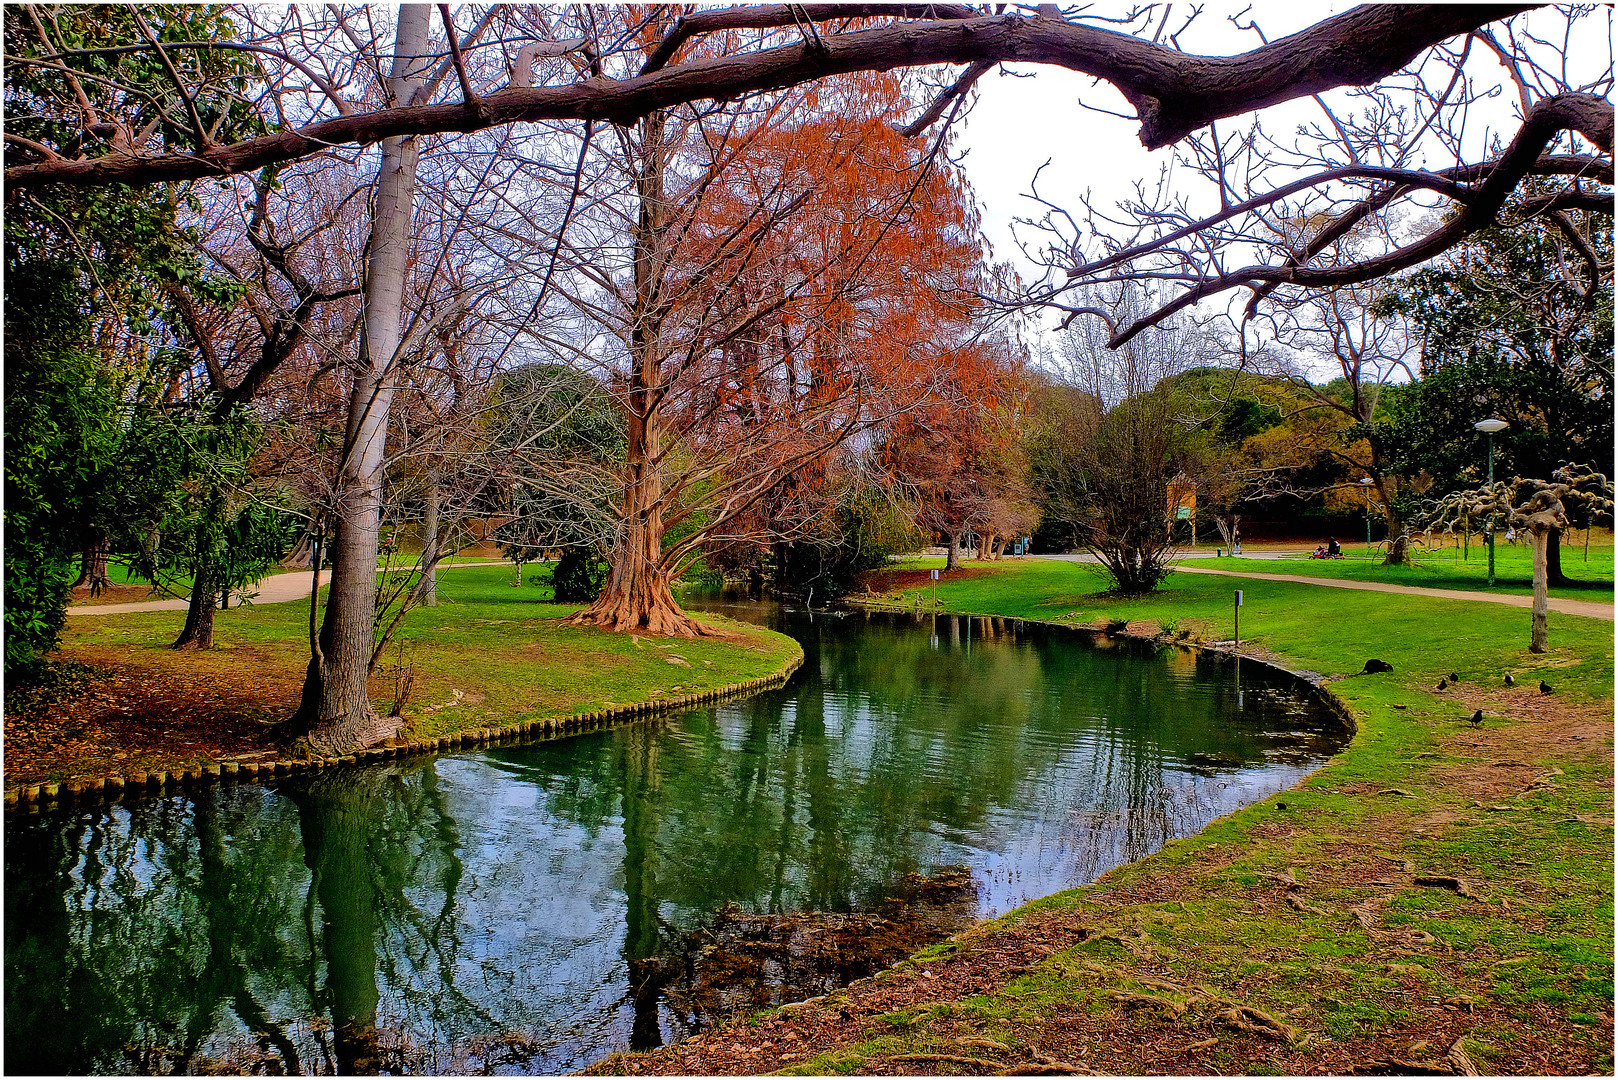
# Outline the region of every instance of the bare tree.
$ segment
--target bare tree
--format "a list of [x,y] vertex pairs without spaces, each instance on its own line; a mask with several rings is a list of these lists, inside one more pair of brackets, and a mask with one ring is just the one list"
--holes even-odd
[[1195,420],[1185,415],[1177,396],[1158,384],[1190,368],[1203,366],[1217,354],[1217,344],[1204,328],[1186,320],[1183,328],[1155,327],[1111,353],[1102,325],[1116,325],[1138,317],[1153,301],[1135,286],[1123,285],[1106,294],[1097,288],[1085,297],[1096,318],[1075,323],[1061,340],[1057,374],[1071,394],[1046,400],[1066,404],[1045,418],[1046,428],[1036,439],[1037,474],[1045,491],[1047,514],[1074,527],[1081,544],[1099,560],[1121,593],[1150,592],[1170,571],[1169,562],[1175,549],[1169,503],[1169,484],[1185,467]]

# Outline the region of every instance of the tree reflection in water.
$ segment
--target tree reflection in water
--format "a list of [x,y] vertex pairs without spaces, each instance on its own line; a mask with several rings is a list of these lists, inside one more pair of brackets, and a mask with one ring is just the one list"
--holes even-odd
[[807,665],[788,688],[718,708],[553,742],[328,773],[266,787],[246,785],[95,809],[7,817],[6,1070],[15,1073],[297,1072],[552,1073],[577,1069],[615,1048],[657,1046],[727,1014],[825,992],[975,918],[1088,879],[1298,778],[1342,739],[1287,689],[1244,670],[1240,692],[1214,662],[1181,652],[1105,647],[995,619],[825,617],[781,624],[805,643]]

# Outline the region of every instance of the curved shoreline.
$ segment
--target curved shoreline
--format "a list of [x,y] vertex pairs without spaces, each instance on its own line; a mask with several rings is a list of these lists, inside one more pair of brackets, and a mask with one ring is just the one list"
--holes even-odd
[[[1595,865],[1590,897],[1598,926],[1584,930],[1593,954],[1610,954],[1611,929],[1599,925],[1600,865],[1611,866],[1611,833],[1577,801],[1610,791],[1611,740],[1602,707],[1562,702],[1469,680],[1454,697],[1410,683],[1421,667],[1399,646],[1387,646],[1405,674],[1336,690],[1352,675],[1327,675],[1231,648],[1229,642],[1192,643],[1018,614],[941,609],[940,614],[1022,621],[1248,659],[1303,683],[1352,731],[1349,742],[1281,795],[1253,802],[1146,856],[967,929],[873,976],[753,1020],[760,1030],[732,1024],[648,1054],[612,1054],[585,1071],[595,1075],[911,1072],[948,1061],[966,1073],[1077,1072],[1120,1075],[1204,1073],[1610,1071],[1610,1011],[1577,980],[1601,979],[1601,965],[1576,965],[1554,950],[1513,936],[1476,938],[1478,918],[1531,923],[1563,912],[1533,891],[1533,859],[1501,869],[1487,853],[1471,859],[1458,849],[1481,829],[1562,830],[1537,842]],[[1522,1014],[1520,980],[1551,980],[1568,1005],[1531,1019]],[[1465,713],[1481,702],[1501,724],[1465,727]],[[912,608],[879,602],[849,606],[908,615]],[[1406,899],[1416,914],[1389,909],[1394,899]],[[1509,1044],[1494,1036],[1500,1023],[1515,1033]],[[1521,781],[1500,790],[1508,766]]]
[[266,762],[226,760],[181,769],[149,772],[139,770],[82,781],[29,784],[8,788],[4,794],[4,809],[33,813],[65,803],[113,802],[130,794],[165,794],[222,784],[263,781],[338,766],[364,764],[486,746],[544,741],[745,697],[784,685],[805,661],[802,647],[795,642],[796,652],[777,672],[702,692],[649,700],[557,717],[548,717],[501,727],[475,727],[442,736],[395,740],[348,755],[304,758],[280,758]]
[[[1328,689],[1331,679],[1313,670],[1288,668],[1274,661],[1216,643],[1189,642],[1171,639],[1162,634],[1151,635],[1117,632],[1091,625],[1077,625],[1002,613],[958,611],[933,611],[937,615],[1012,620],[1033,625],[1177,648],[1190,652],[1201,652],[1224,659],[1249,661],[1280,673],[1309,688],[1315,700],[1348,727],[1351,737],[1358,732],[1358,723],[1349,706]],[[857,597],[848,597],[841,603],[861,611],[891,614],[910,614],[909,608],[862,601]],[[1321,764],[1321,768],[1335,759],[1335,755]]]

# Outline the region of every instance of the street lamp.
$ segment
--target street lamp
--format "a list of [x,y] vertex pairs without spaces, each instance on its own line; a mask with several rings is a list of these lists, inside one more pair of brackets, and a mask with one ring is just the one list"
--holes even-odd
[[[1493,469],[1493,455],[1492,440],[1494,434],[1510,426],[1508,422],[1495,418],[1489,418],[1475,423],[1474,428],[1486,434],[1488,438],[1488,486],[1492,499]],[[1486,518],[1486,540],[1488,548],[1488,586],[1493,587],[1495,583],[1495,551],[1493,527],[1493,512]]]
[[1366,498],[1366,530],[1367,558],[1371,558],[1371,524],[1370,520],[1371,504],[1370,485],[1374,483],[1373,478],[1367,476],[1360,479],[1358,483],[1364,487]]

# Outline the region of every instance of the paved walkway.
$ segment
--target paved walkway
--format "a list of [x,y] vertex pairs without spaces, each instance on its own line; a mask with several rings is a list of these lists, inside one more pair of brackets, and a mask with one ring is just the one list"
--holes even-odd
[[[257,592],[250,601],[254,604],[277,603],[309,599],[313,584],[313,571],[293,571],[272,575],[261,580],[256,587]],[[70,605],[67,610],[72,615],[108,615],[134,612],[184,610],[188,609],[188,599],[165,599],[161,600],[111,604],[84,604]],[[439,565],[439,570],[471,566],[510,565],[498,563],[456,563]],[[330,584],[331,570],[322,570],[321,584]],[[413,567],[400,567],[394,571],[413,569]]]
[[[1182,563],[1175,567],[1180,572],[1272,581],[1300,583],[1333,588],[1425,596],[1446,599],[1495,603],[1531,610],[1532,596],[1395,585],[1390,584],[1287,574],[1235,571],[1186,566]],[[1611,620],[1615,620],[1615,603],[1553,598],[1548,599],[1549,609],[1561,613]],[[1096,563],[1096,558],[1088,555],[1035,556],[1054,560]]]

